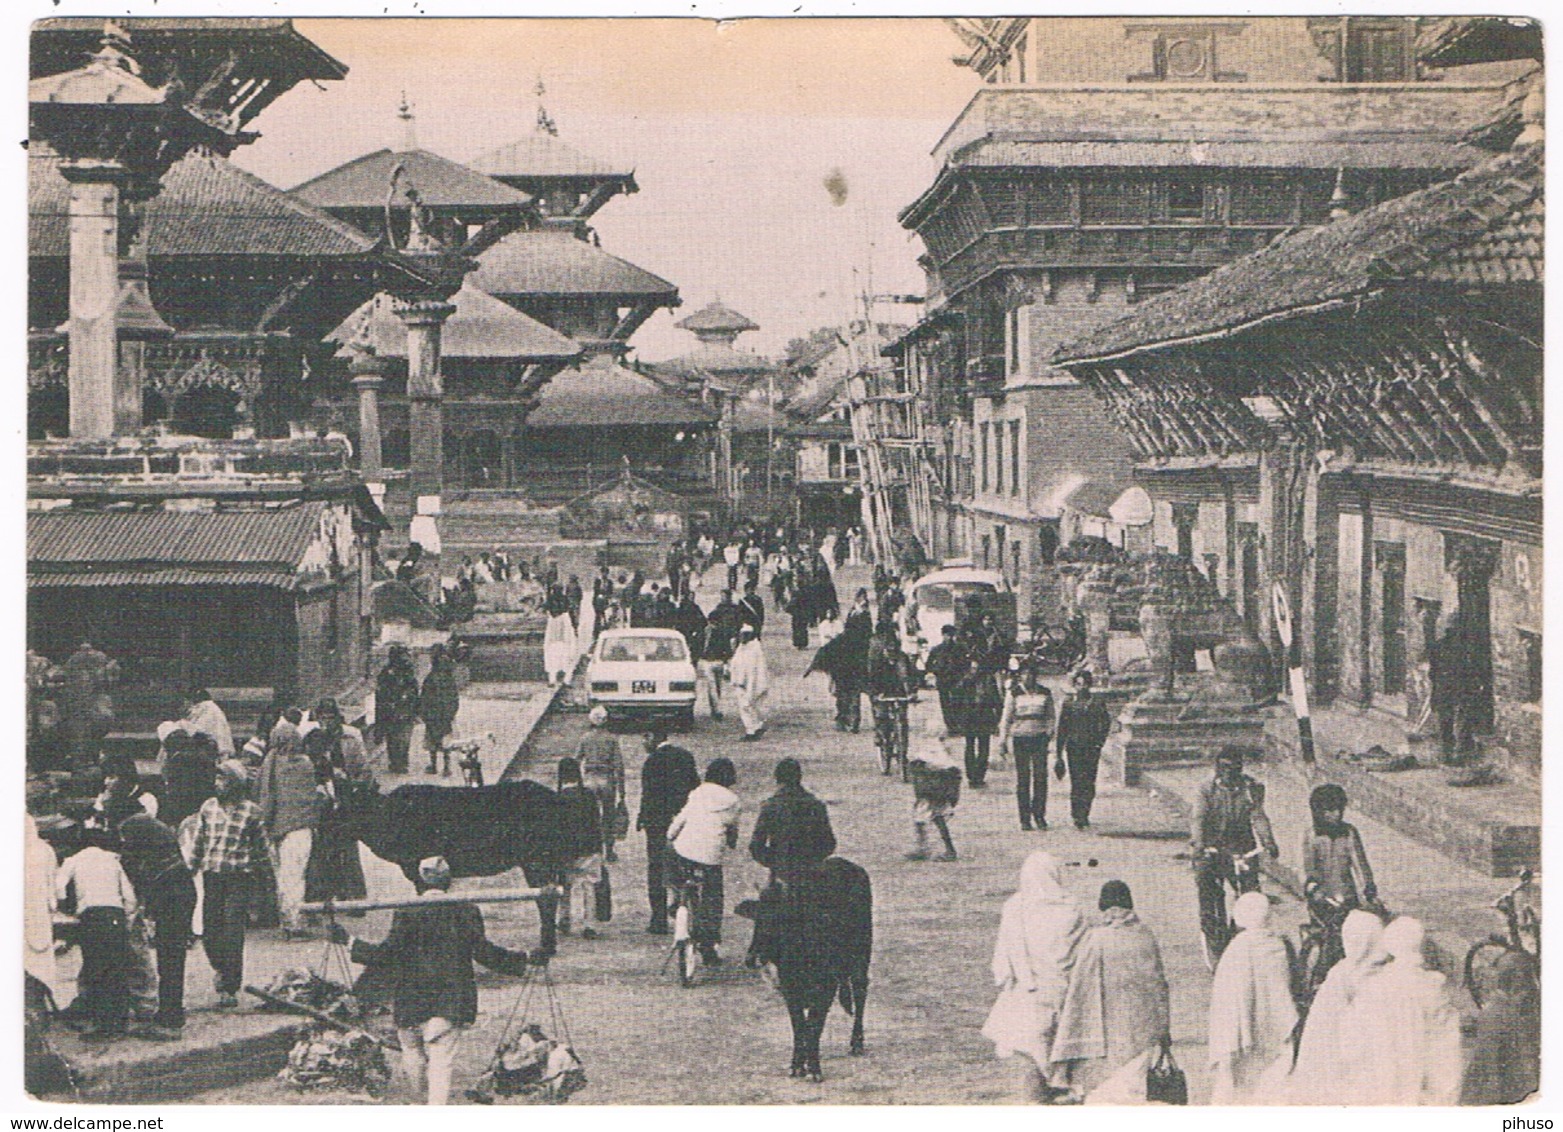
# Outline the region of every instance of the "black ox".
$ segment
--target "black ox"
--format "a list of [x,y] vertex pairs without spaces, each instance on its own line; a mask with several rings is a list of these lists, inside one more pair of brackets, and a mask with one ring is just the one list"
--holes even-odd
[[[589,843],[598,832],[573,828],[570,809],[555,791],[533,781],[522,780],[475,788],[407,784],[383,794],[371,788],[343,792],[341,816],[349,832],[378,857],[397,865],[416,884],[418,862],[433,855],[445,857],[454,877],[492,876],[519,867],[532,887],[554,884],[564,866],[577,855],[583,838]],[[537,902],[542,929],[536,959],[551,957],[556,951],[556,897],[544,897]]]
[[822,1081],[819,1041],[834,999],[854,1018],[848,1052],[856,1056],[864,1053],[864,1015],[873,932],[871,883],[865,869],[841,857],[831,857],[817,868],[795,876],[785,885],[772,885],[757,899],[740,902],[737,912],[755,921],[752,955],[762,963],[775,965],[779,989],[788,1009],[793,1036],[790,1076]]

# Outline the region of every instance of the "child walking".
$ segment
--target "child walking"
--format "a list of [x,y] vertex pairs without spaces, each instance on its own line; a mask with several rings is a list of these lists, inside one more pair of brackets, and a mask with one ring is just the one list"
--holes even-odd
[[908,860],[930,860],[927,827],[931,823],[938,832],[944,847],[943,852],[932,859],[940,861],[953,861],[958,858],[947,822],[959,801],[961,768],[950,756],[944,744],[944,730],[936,716],[929,719],[926,735],[909,767],[914,788],[913,820],[915,841],[913,850],[906,855]]
[[64,1012],[69,1023],[81,1025],[86,1036],[109,1040],[126,1034],[130,1010],[129,976],[133,959],[127,922],[136,906],[132,886],[121,865],[113,832],[99,828],[84,829],[84,847],[65,861],[56,876],[56,895],[63,906],[73,900],[79,923],[80,968],[77,997]]

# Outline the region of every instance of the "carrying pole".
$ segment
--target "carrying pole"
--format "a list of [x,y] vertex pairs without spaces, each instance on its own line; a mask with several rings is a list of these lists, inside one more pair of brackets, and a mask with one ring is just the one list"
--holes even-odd
[[361,900],[306,902],[300,905],[301,911],[311,913],[348,914],[380,910],[454,904],[487,904],[529,902],[561,895],[561,889],[555,886],[545,886],[540,888],[479,890],[468,893],[439,893],[372,900]]

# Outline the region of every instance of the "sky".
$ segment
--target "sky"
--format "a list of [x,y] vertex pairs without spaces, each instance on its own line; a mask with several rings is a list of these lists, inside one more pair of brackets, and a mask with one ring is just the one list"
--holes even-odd
[[[639,357],[650,362],[685,353],[695,340],[673,324],[717,297],[761,326],[739,339],[739,347],[775,356],[790,339],[861,314],[862,293],[921,294],[920,241],[897,224],[895,215],[931,184],[935,170],[929,151],[981,82],[973,71],[953,65],[962,44],[939,19],[652,19],[297,19],[297,29],[351,69],[345,81],[295,87],[255,120],[262,139],[234,154],[237,163],[285,189],[373,149],[403,145],[397,108],[404,91],[413,108],[417,145],[462,162],[534,130],[540,77],[561,140],[590,155],[629,164],[641,191],[613,199],[594,219],[605,249],[677,284],[684,306],[655,315],[632,340]],[[886,321],[915,322],[915,306],[878,304],[874,316]]]

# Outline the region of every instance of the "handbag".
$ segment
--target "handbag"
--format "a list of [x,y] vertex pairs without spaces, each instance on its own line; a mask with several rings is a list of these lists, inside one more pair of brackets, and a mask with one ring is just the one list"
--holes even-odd
[[1186,1074],[1176,1064],[1169,1045],[1163,1045],[1156,1056],[1148,1065],[1146,1073],[1146,1102],[1176,1105],[1188,1105],[1188,1092]]
[[595,887],[594,894],[595,903],[594,912],[595,919],[599,922],[606,923],[611,921],[613,912],[611,881],[611,876],[607,868],[603,866],[600,872],[600,878]]

